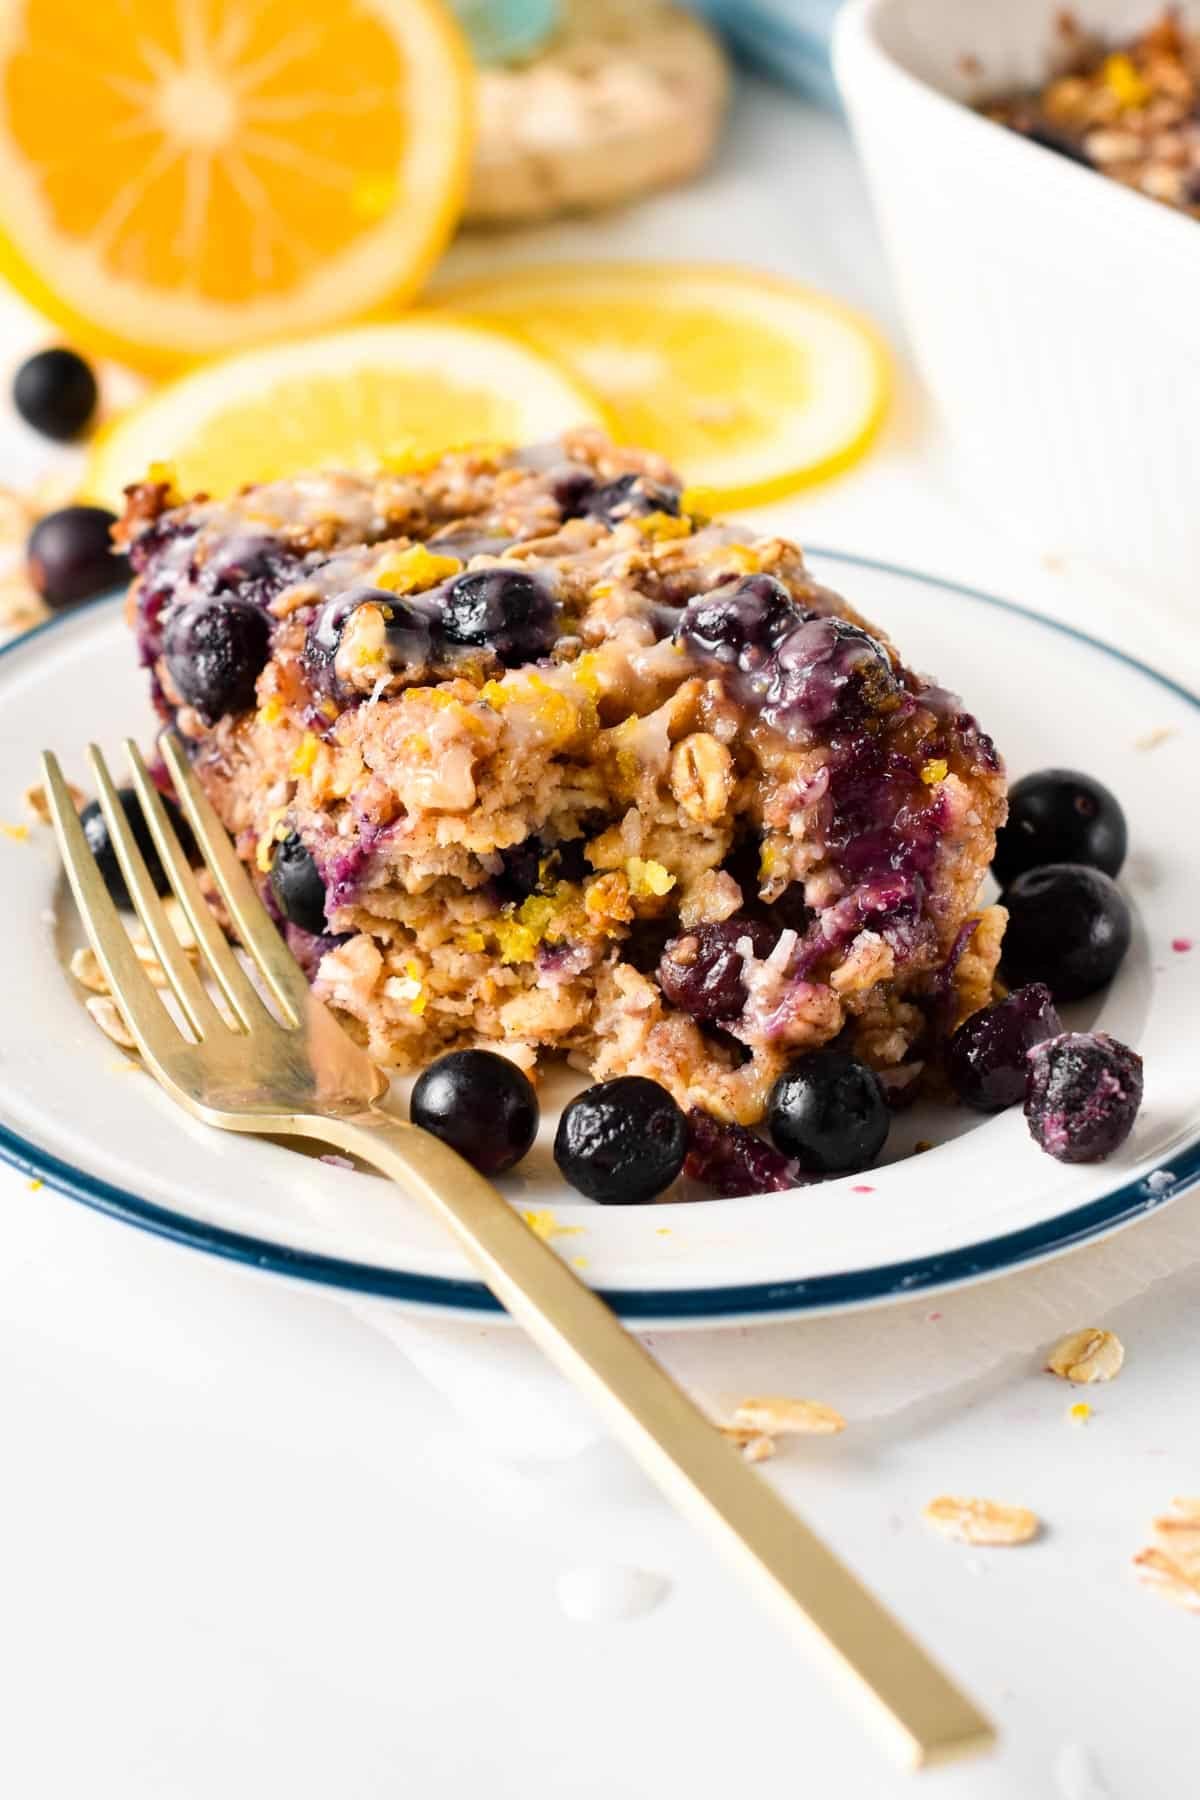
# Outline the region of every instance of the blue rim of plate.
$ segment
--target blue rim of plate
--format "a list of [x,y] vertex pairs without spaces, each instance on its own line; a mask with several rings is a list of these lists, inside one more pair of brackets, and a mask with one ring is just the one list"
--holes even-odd
[[[623,1319],[643,1323],[699,1322],[832,1310],[963,1284],[1041,1260],[1116,1230],[1200,1184],[1200,1138],[1159,1163],[1152,1182],[1144,1175],[1050,1220],[937,1255],[857,1271],[770,1282],[690,1289],[597,1290]],[[471,1280],[416,1274],[295,1249],[197,1220],[97,1178],[0,1125],[0,1160],[73,1200],[170,1241],[264,1271],[347,1292],[474,1314],[501,1314],[504,1309],[485,1286]],[[903,578],[1013,614],[1096,650],[1140,673],[1200,712],[1200,697],[1148,664],[1072,626],[967,585],[866,556],[809,546],[809,556]],[[75,611],[40,625],[0,649],[0,660],[39,636],[63,627],[80,615]]]

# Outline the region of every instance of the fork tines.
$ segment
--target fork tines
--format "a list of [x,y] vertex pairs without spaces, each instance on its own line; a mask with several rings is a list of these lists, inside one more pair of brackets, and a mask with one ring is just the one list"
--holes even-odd
[[[247,1032],[276,1023],[216,921],[136,744],[125,742],[133,788],[148,834],[196,941],[202,967],[218,987],[234,1016],[227,1019],[180,943],[102,755],[94,745],[87,751],[99,803],[134,910],[145,928],[167,981],[197,1041],[234,1029]],[[157,1060],[180,1043],[180,1034],[141,965],[90,848],[56,757],[47,751],[42,761],[50,809],[70,884],[91,943],[108,984],[142,1053]],[[189,765],[178,739],[167,733],[160,746],[182,808],[215,889],[232,920],[239,939],[263,977],[288,1026],[299,1023],[308,996],[304,976],[284,944]]]

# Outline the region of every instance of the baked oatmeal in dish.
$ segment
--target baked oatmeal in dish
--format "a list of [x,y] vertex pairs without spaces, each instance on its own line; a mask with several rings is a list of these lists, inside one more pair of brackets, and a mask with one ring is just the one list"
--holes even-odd
[[1049,149],[1057,151],[1159,201],[1200,218],[1200,31],[1186,27],[1174,11],[1166,12],[1134,39],[1116,47],[1085,31],[1066,14],[1059,25],[1063,52],[1057,72],[1040,89],[993,99],[982,108],[988,116]]
[[197,772],[315,985],[384,1066],[413,1071],[451,1048],[498,1048],[529,1070],[543,1053],[562,1053],[598,1078],[646,1075],[722,1123],[758,1124],[775,1080],[799,1053],[838,1040],[900,1097],[957,1023],[990,1000],[1005,914],[976,904],[1006,807],[1004,771],[993,744],[956,696],[905,666],[885,635],[812,577],[794,543],[695,515],[665,464],[583,431],[528,450],[458,452],[422,470],[313,476],[249,489],[228,501],[181,500],[164,480],[131,488],[121,531],[136,572],[129,605],[159,711],[187,740]]

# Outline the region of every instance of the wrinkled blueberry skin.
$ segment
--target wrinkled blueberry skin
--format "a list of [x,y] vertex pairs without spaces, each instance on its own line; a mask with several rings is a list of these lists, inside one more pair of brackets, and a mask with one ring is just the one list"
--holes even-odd
[[183,700],[194,707],[206,724],[213,724],[222,714],[244,712],[255,704],[257,678],[270,655],[271,618],[255,604],[236,598],[192,601],[169,616],[164,636],[164,654],[170,677]]
[[[770,953],[778,939],[780,931],[759,918],[736,916],[724,922],[703,924],[668,941],[657,971],[658,984],[667,1001],[701,1022],[714,1023],[738,1017],[746,1004],[747,994],[743,979],[743,959],[737,943],[749,938],[754,956],[761,959]],[[685,947],[694,953],[689,961],[682,958]]]
[[1114,978],[1131,943],[1132,921],[1128,903],[1108,875],[1083,865],[1057,864],[1024,872],[1002,893],[1001,903],[1009,912],[1002,953],[1002,969],[1006,982],[1013,987],[1044,981],[1058,1002],[1083,999],[1105,988]]
[[869,1166],[884,1146],[890,1124],[890,1113],[879,1077],[847,1052],[827,1049],[806,1054],[792,1063],[775,1084],[768,1105],[768,1126],[773,1143],[806,1173],[830,1176],[857,1172]]
[[200,583],[213,596],[229,594],[259,606],[265,606],[300,576],[303,558],[275,537],[268,534],[241,533],[218,545],[198,572]]
[[1129,1047],[1103,1033],[1067,1033],[1048,1040],[1030,1051],[1025,1113],[1031,1134],[1042,1149],[1063,1163],[1090,1163],[1106,1159],[1124,1143],[1133,1127],[1143,1096],[1143,1059]]
[[481,1172],[492,1177],[510,1169],[528,1152],[539,1126],[539,1104],[529,1078],[507,1058],[482,1050],[468,1050],[446,1054],[428,1067],[417,1080],[410,1101],[411,1122],[440,1138]]
[[279,910],[285,920],[313,934],[320,935],[327,932],[326,907],[326,889],[313,857],[296,833],[291,833],[277,847],[270,871],[269,884]]
[[467,572],[451,581],[441,592],[439,626],[442,635],[453,644],[491,650],[505,666],[520,665],[548,654],[556,638],[557,607],[547,583],[536,574],[504,567]]
[[1034,982],[970,1016],[952,1036],[946,1050],[946,1072],[959,1099],[983,1112],[996,1112],[1025,1100],[1030,1052],[1034,1046],[1060,1034],[1063,1029],[1048,986]]
[[1064,769],[1050,769],[1023,777],[1010,788],[1008,823],[998,831],[992,869],[999,884],[1005,885],[1027,870],[1055,863],[1075,863],[1094,867],[1116,878],[1126,858],[1128,837],[1125,817],[1117,800],[1107,788],[1086,774]]
[[564,518],[591,517],[613,526],[628,518],[661,512],[674,517],[680,514],[680,490],[656,482],[647,476],[629,473],[604,484],[598,484],[591,472],[582,467],[568,466],[557,477],[551,489]]
[[677,630],[684,643],[695,651],[751,675],[762,668],[785,635],[808,616],[779,580],[762,574],[745,578],[732,589],[695,597],[686,605]]
[[840,617],[812,612],[799,605],[784,585],[773,577],[759,574],[740,581],[734,588],[694,598],[685,608],[677,628],[680,639],[696,655],[712,658],[744,679],[733,679],[733,693],[744,704],[758,705],[766,722],[782,732],[807,735],[816,727],[852,727],[885,700],[895,706],[901,693],[885,649],[863,629]]
[[699,1109],[692,1109],[687,1116],[689,1138],[683,1173],[710,1187],[720,1196],[730,1198],[789,1189],[797,1185],[798,1178],[787,1158],[748,1129],[737,1124],[721,1122]]
[[895,698],[900,691],[885,650],[868,633],[845,619],[830,616],[809,618],[792,629],[776,648],[774,670],[763,709],[763,718],[783,731],[796,724],[806,731],[835,722],[843,726],[858,722],[883,700]]
[[383,607],[386,650],[389,665],[392,669],[423,667],[432,659],[433,628],[430,616],[414,601],[391,594]]
[[[82,808],[79,815],[84,834],[109,894],[119,907],[131,911],[132,904],[109,831],[98,801],[92,801]],[[156,850],[135,791],[130,786],[117,789],[121,805],[156,892],[165,896],[171,892],[170,882]],[[195,859],[195,846],[191,831],[174,801],[161,794],[163,806],[189,861]]]
[[555,1162],[568,1183],[597,1203],[629,1205],[648,1202],[672,1184],[681,1171],[688,1144],[688,1129],[684,1114],[664,1087],[642,1076],[624,1076],[592,1086],[570,1102],[561,1115],[554,1146]]

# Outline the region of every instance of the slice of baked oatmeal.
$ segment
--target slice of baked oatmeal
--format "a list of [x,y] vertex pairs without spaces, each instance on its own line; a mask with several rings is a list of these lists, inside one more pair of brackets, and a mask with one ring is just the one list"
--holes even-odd
[[900,1089],[947,1029],[990,997],[1004,915],[975,907],[1005,807],[1004,772],[993,745],[955,696],[904,667],[887,638],[811,577],[795,544],[691,514],[668,467],[582,432],[523,452],[466,451],[416,473],[329,474],[253,488],[228,501],[180,501],[163,481],[131,489],[122,529],[137,572],[129,607],[159,710],[187,739],[200,777],[323,997],[348,1018],[380,1063],[410,1070],[449,1048],[489,1044],[530,1067],[542,1051],[564,1052],[599,1077],[643,1073],[724,1121],[758,1122],[774,1079],[797,1052],[839,1038]]

